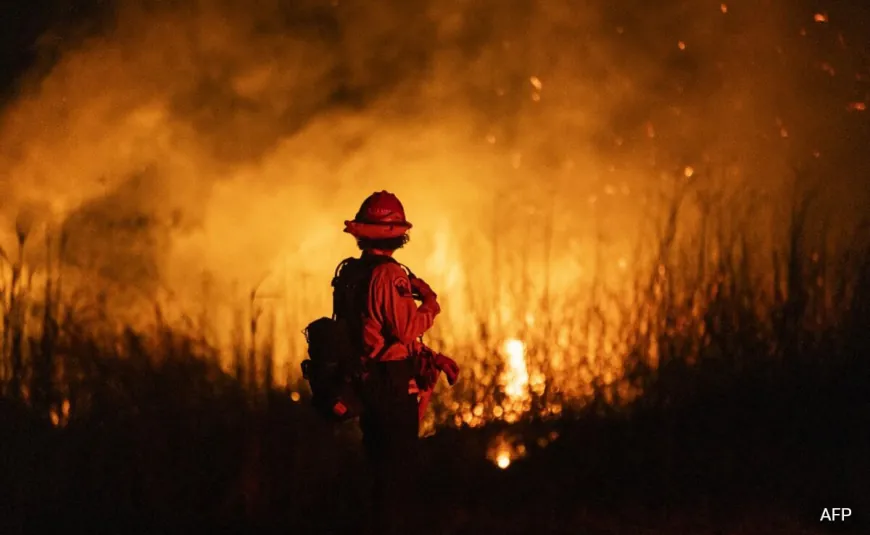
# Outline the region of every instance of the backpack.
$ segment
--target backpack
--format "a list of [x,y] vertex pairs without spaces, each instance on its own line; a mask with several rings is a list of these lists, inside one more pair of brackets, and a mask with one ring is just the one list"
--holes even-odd
[[309,324],[304,331],[308,347],[308,358],[301,363],[303,379],[308,381],[312,394],[311,402],[316,411],[329,421],[340,422],[359,416],[363,408],[359,391],[365,350],[363,346],[362,331],[363,317],[366,309],[370,283],[373,272],[376,267],[388,262],[398,263],[390,257],[378,255],[364,255],[363,258],[348,258],[341,262],[336,269],[332,282],[333,292],[333,313],[331,317],[322,317]]

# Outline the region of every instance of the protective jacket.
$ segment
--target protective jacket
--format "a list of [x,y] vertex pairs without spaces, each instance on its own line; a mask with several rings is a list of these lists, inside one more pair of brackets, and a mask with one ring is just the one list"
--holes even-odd
[[421,296],[423,302],[418,306],[412,294],[411,281],[402,267],[396,261],[383,263],[374,268],[370,282],[367,302],[362,324],[363,354],[366,359],[382,362],[407,359],[414,351],[419,338],[433,325],[435,318],[440,311],[436,296],[431,293]]

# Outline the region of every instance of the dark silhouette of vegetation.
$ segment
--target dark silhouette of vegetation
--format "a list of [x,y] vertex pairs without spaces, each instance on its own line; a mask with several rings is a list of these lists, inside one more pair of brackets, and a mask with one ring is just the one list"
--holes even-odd
[[[534,409],[556,402],[565,405],[560,419],[540,419],[535,409],[513,425],[496,421],[479,428],[444,428],[422,442],[426,465],[419,487],[425,498],[420,510],[406,512],[421,533],[813,533],[822,507],[852,507],[855,532],[870,506],[866,485],[870,470],[870,366],[867,327],[870,316],[870,249],[856,245],[834,258],[822,234],[819,243],[808,243],[806,201],[797,204],[788,227],[788,250],[773,252],[773,285],[761,283],[745,236],[709,233],[702,224],[698,252],[679,251],[674,247],[679,201],[667,217],[650,279],[635,283],[636,302],[625,306],[622,336],[629,349],[621,381],[606,383],[594,378],[592,398],[574,406],[550,387],[532,395]],[[17,256],[2,255],[10,276],[3,290],[3,395],[0,399],[0,502],[9,506],[0,519],[0,533],[35,533],[71,526],[112,533],[155,533],[217,530],[308,533],[359,532],[369,493],[356,430],[352,424],[334,428],[320,421],[309,407],[275,385],[270,344],[255,344],[272,330],[252,292],[248,313],[239,315],[231,372],[221,369],[217,353],[195,328],[186,330],[165,324],[158,309],[154,332],[105,333],[86,311],[61,301],[63,239],[50,259],[41,299],[33,298],[33,273],[21,263],[29,229],[19,225]],[[466,398],[471,404],[500,402],[497,385],[480,388],[482,377],[498,375],[500,366],[490,353],[481,355],[483,366],[469,371],[451,399]],[[489,443],[499,433],[522,437],[529,454],[502,471],[485,458]],[[452,414],[447,401],[433,404],[445,422]],[[703,201],[703,221],[711,220],[714,201]],[[530,338],[530,360],[546,344]],[[720,251],[712,264],[706,261],[710,247]],[[605,304],[593,301],[592,322]],[[641,393],[623,400],[626,385]]]

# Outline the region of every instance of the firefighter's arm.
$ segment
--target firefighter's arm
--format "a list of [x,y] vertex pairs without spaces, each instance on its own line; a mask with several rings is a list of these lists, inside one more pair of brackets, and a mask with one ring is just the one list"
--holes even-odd
[[421,336],[433,325],[435,316],[440,312],[440,307],[437,302],[437,296],[430,289],[421,295],[422,303],[419,307],[413,297],[411,281],[400,266],[393,264],[387,264],[380,267],[373,278],[370,296],[375,302],[370,303],[370,310],[375,310],[382,314],[381,323],[388,327],[394,337],[403,344],[409,344]]

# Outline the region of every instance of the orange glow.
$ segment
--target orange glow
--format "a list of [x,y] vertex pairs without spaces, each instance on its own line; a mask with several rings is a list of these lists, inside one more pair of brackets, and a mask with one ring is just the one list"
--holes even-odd
[[[819,136],[825,109],[854,124],[866,108],[865,74],[850,71],[853,62],[822,48],[818,54],[788,61],[771,52],[790,43],[812,44],[797,37],[798,25],[783,27],[779,11],[758,10],[745,18],[724,2],[717,17],[715,4],[685,3],[693,11],[676,35],[669,29],[678,12],[650,3],[650,15],[615,21],[606,2],[578,9],[571,31],[561,31],[565,9],[534,1],[520,16],[507,4],[485,31],[475,29],[485,10],[476,2],[443,2],[410,23],[392,9],[361,10],[348,22],[343,5],[322,16],[339,31],[296,32],[298,12],[275,0],[252,10],[242,2],[197,2],[197,9],[179,9],[177,2],[155,3],[154,10],[120,7],[115,23],[72,47],[57,49],[57,60],[26,77],[0,113],[0,247],[13,257],[17,249],[16,223],[28,232],[21,277],[34,282],[28,296],[39,296],[46,283],[47,249],[63,281],[62,291],[87,311],[105,305],[105,333],[120,333],[124,323],[153,334],[158,320],[204,340],[230,372],[237,346],[271,356],[274,382],[299,403],[300,363],[307,353],[302,328],[331,310],[330,280],[338,261],[359,252],[342,228],[368,194],[385,188],[399,195],[413,224],[410,241],[396,256],[432,285],[443,308],[425,341],[457,360],[474,384],[437,395],[447,414],[431,425],[477,426],[492,420],[516,421],[528,413],[551,418],[589,401],[600,386],[624,401],[637,394],[623,378],[626,356],[642,355],[657,363],[661,304],[693,292],[688,274],[705,273],[704,256],[691,251],[702,240],[702,199],[734,199],[713,211],[751,222],[759,264],[766,266],[781,227],[771,221],[791,182],[793,150],[832,160],[837,136]],[[685,192],[675,223],[674,257],[702,265],[657,266],[670,198],[673,191]],[[833,104],[811,102],[798,82],[806,72],[785,72],[799,64],[822,86],[839,88]],[[697,298],[673,329],[698,329],[705,302]],[[51,422],[61,427],[69,416],[69,401],[52,408]],[[743,193],[764,205],[757,215],[744,213]],[[7,289],[13,266],[0,262],[0,285]],[[61,234],[65,238],[63,266],[56,265]],[[789,121],[773,123],[775,112]]]
[[515,460],[525,457],[528,452],[519,435],[514,436],[505,433],[501,433],[492,439],[487,452],[487,458],[499,468],[503,470],[508,468]]
[[828,22],[828,18],[826,14],[818,13],[817,12],[814,16],[814,21],[818,23],[823,23]]
[[529,375],[526,367],[525,354],[525,345],[522,341],[515,339],[511,339],[504,343],[504,350],[507,357],[506,368],[504,379],[505,383],[505,393],[512,399],[521,398],[527,394],[526,390],[529,380]]

